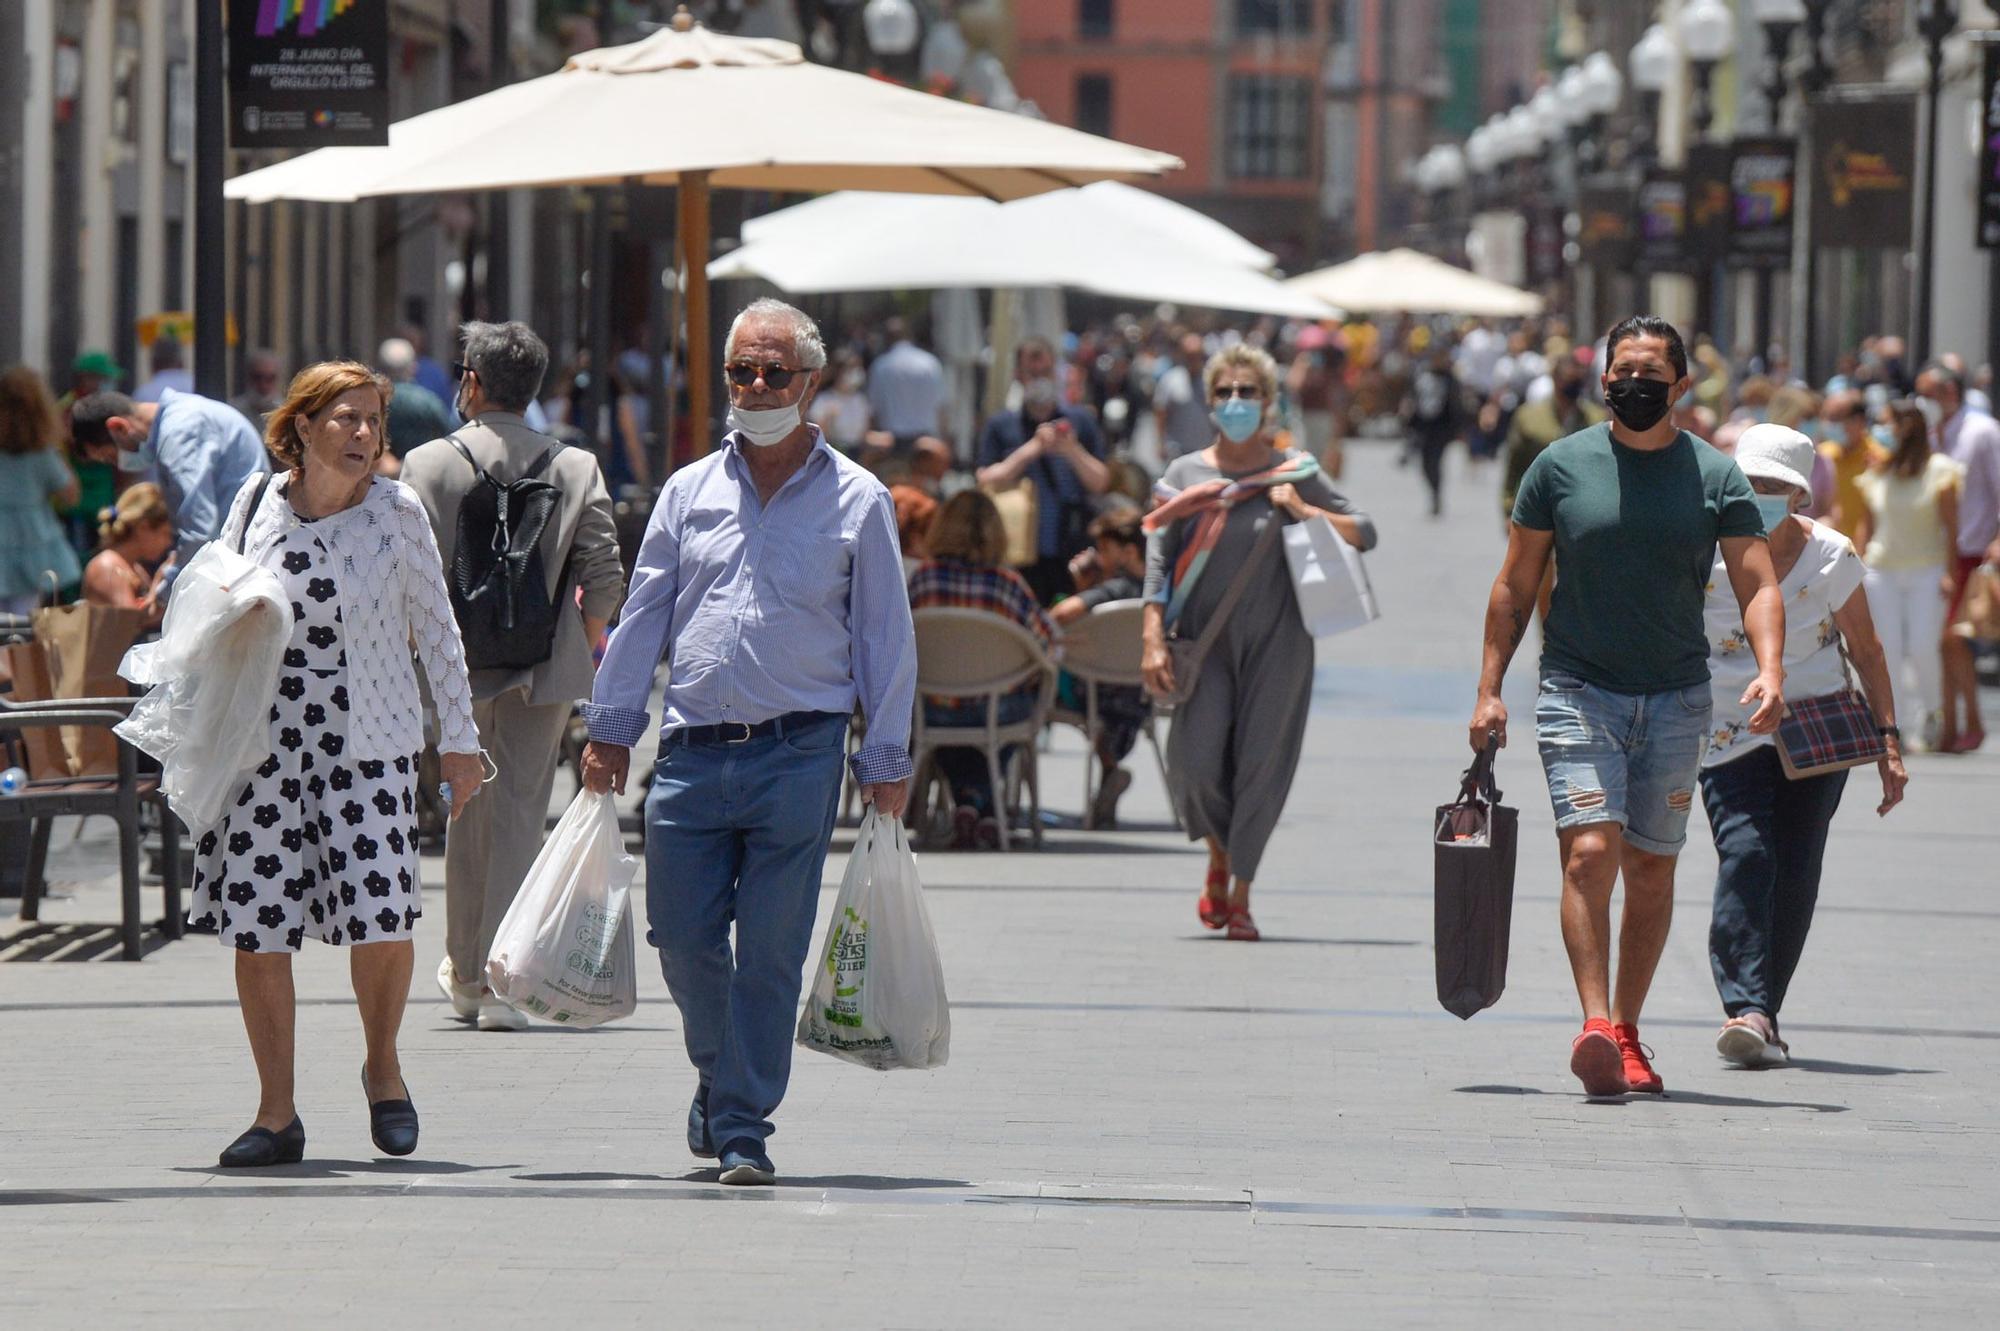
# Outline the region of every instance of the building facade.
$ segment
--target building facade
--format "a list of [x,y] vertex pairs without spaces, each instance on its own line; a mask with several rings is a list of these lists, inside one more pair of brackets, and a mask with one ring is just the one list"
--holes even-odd
[[1056,121],[1177,154],[1189,167],[1151,186],[1218,218],[1279,254],[1285,267],[1300,267],[1399,243],[1420,214],[1410,168],[1439,137],[1457,137],[1524,94],[1549,47],[1551,0],[1012,0],[1012,66],[1016,86]]
[[[60,388],[75,357],[86,351],[108,351],[127,372],[127,388],[151,372],[146,343],[157,330],[185,332],[192,291],[193,0],[6,0],[0,11],[0,83],[0,281],[0,364],[20,361],[44,370]],[[288,369],[330,355],[370,355],[380,337],[413,323],[437,346],[448,346],[462,275],[452,265],[476,219],[464,201],[415,198],[344,205],[228,204],[232,385],[247,350],[268,345]],[[392,115],[401,119],[479,90],[489,7],[442,0],[395,0],[391,11]],[[231,175],[275,160],[278,155],[233,152]],[[515,22],[532,24],[534,5],[516,0]]]
[[1202,209],[1289,259],[1317,249],[1321,227],[1319,200],[1326,162],[1320,111],[1322,73],[1336,15],[1324,0],[1013,0],[1013,83],[1054,121],[1178,155],[1188,168],[1156,184],[1161,191]]

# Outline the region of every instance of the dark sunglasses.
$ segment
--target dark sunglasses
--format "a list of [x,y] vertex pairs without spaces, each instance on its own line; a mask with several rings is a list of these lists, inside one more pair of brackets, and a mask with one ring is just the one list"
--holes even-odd
[[1254,400],[1261,400],[1261,388],[1254,385],[1220,385],[1214,391],[1214,398],[1218,401],[1240,398]]
[[750,388],[761,378],[768,388],[775,391],[783,391],[789,386],[795,376],[812,372],[776,364],[759,366],[748,363],[733,363],[726,367],[725,373],[729,382],[738,388]]
[[451,372],[454,380],[461,380],[469,373],[475,373],[475,369],[465,362],[454,362],[451,367]]

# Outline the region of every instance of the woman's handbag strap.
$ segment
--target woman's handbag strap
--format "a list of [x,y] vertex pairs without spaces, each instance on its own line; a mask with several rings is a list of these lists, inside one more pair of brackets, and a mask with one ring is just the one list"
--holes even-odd
[[[1208,654],[1249,585],[1266,549],[1274,544],[1284,524],[1274,511],[1264,530],[1226,589],[1212,616],[1193,646],[1193,656],[1197,665]],[[1218,514],[1218,520],[1226,520],[1226,513]]]

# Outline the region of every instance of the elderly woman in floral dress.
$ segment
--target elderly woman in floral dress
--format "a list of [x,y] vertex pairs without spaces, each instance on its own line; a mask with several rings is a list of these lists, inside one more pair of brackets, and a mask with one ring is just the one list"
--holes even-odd
[[271,756],[251,777],[224,821],[197,843],[194,928],[213,930],[235,953],[238,993],[262,1089],[254,1124],[221,1154],[227,1168],[299,1161],[306,1137],[293,1099],[294,1001],[292,958],[307,937],[347,948],[368,1053],[361,1073],[375,1145],[387,1155],[408,1155],[417,1145],[418,1123],[395,1047],[413,969],[412,935],[421,909],[414,789],[424,738],[412,647],[428,679],[440,721],[442,769],[457,814],[480,788],[482,769],[464,658],[436,545],[422,505],[408,487],[374,473],[384,449],[389,382],[355,362],[328,362],[303,369],[267,423],[266,444],[285,471],[251,477],[238,494],[220,539],[277,575],[292,600],[293,630],[268,716]]

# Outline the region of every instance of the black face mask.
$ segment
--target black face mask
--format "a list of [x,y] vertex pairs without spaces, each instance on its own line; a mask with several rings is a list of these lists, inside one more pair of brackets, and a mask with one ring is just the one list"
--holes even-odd
[[1659,423],[1668,413],[1671,384],[1653,379],[1636,377],[1615,380],[1604,390],[1607,404],[1620,423],[1636,432],[1644,432]]
[[1575,402],[1582,392],[1583,384],[1579,378],[1574,380],[1558,381],[1555,387],[1556,394],[1563,400],[1569,402]]

